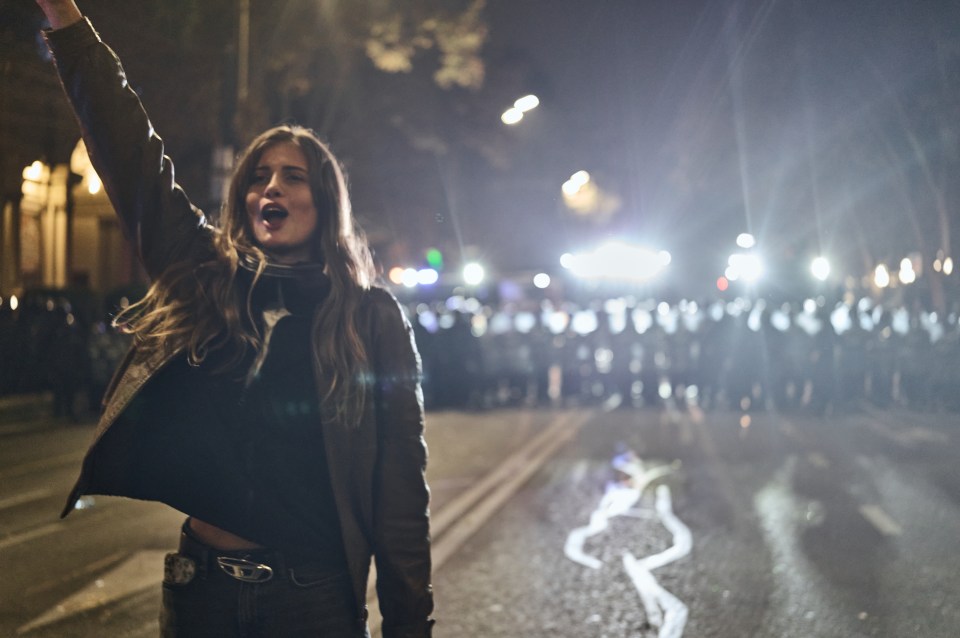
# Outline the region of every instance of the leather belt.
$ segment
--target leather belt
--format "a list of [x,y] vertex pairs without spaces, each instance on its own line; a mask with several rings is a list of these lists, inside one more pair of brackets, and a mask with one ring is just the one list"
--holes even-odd
[[285,574],[287,565],[281,552],[265,549],[223,550],[209,546],[194,536],[187,521],[182,528],[179,546],[179,553],[196,561],[199,569],[209,572],[214,566],[227,575],[242,582],[257,583],[268,582],[275,577],[282,578]]

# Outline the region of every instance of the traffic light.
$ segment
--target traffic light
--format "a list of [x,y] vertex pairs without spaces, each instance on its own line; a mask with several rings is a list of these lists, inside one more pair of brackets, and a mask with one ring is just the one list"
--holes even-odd
[[443,268],[443,257],[441,252],[436,248],[431,248],[426,251],[426,259],[428,264],[433,268],[439,271]]

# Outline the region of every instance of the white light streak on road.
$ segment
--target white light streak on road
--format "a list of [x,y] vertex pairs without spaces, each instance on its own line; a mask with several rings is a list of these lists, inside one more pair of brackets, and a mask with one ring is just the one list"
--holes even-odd
[[[688,615],[688,607],[675,596],[663,588],[652,574],[652,570],[676,561],[688,555],[692,547],[692,536],[690,530],[672,511],[672,502],[669,487],[662,485],[657,488],[655,509],[663,525],[673,535],[673,545],[663,551],[638,560],[629,550],[623,554],[623,565],[637,590],[651,626],[659,627],[658,638],[681,638]],[[591,515],[589,525],[571,530],[564,547],[565,555],[575,562],[597,570],[604,564],[598,559],[583,552],[583,546],[587,539],[607,529],[610,519],[616,516],[648,517],[648,512],[634,508],[646,487],[652,482],[672,472],[670,465],[644,469],[642,462],[632,451],[614,458],[614,466],[629,476],[629,480],[608,488],[595,511]]]

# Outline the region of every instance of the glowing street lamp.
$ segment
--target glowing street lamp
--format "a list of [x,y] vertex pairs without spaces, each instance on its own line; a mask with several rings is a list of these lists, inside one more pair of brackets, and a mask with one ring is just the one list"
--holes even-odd
[[404,286],[410,288],[414,288],[418,283],[418,271],[413,268],[407,268],[403,271],[401,281]]
[[562,193],[568,197],[572,197],[579,193],[591,180],[590,174],[584,170],[580,170],[575,173],[566,181],[562,185]]
[[901,282],[906,285],[913,283],[916,279],[916,273],[913,267],[912,261],[908,258],[904,258],[901,262],[898,277]]
[[743,280],[750,283],[757,281],[763,275],[763,265],[758,255],[750,253],[737,253],[732,255],[728,259],[728,266],[725,271],[725,277],[729,281]]
[[561,265],[578,278],[589,280],[600,280],[643,283],[652,280],[670,264],[672,258],[668,251],[658,251],[619,240],[611,240],[592,250],[574,255],[568,254],[561,255]]
[[540,102],[537,96],[531,94],[520,98],[514,102],[514,107],[525,113],[539,106]]
[[474,262],[470,262],[464,266],[463,273],[464,282],[468,285],[473,286],[479,285],[484,280],[485,274],[484,268],[478,263]]
[[513,106],[508,109],[501,115],[501,119],[504,124],[510,125],[514,125],[518,123],[522,120],[525,113],[539,106],[540,102],[537,96],[531,94],[521,97],[515,101]]
[[817,279],[824,282],[829,276],[831,271],[831,267],[828,259],[822,256],[818,256],[812,260],[810,268],[812,275]]
[[417,285],[432,285],[437,283],[439,279],[439,275],[438,271],[432,268],[424,268],[417,271]]
[[520,122],[523,117],[523,112],[514,107],[507,110],[501,115],[501,119],[504,124],[510,125],[514,125]]
[[879,288],[885,288],[889,286],[890,282],[890,275],[885,265],[880,263],[875,269],[874,274],[874,283]]

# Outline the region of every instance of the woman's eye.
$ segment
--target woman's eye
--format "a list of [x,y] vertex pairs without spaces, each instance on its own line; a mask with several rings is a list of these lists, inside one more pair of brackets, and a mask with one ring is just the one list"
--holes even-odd
[[259,184],[264,183],[268,180],[268,176],[263,174],[255,174],[251,180],[253,184]]

